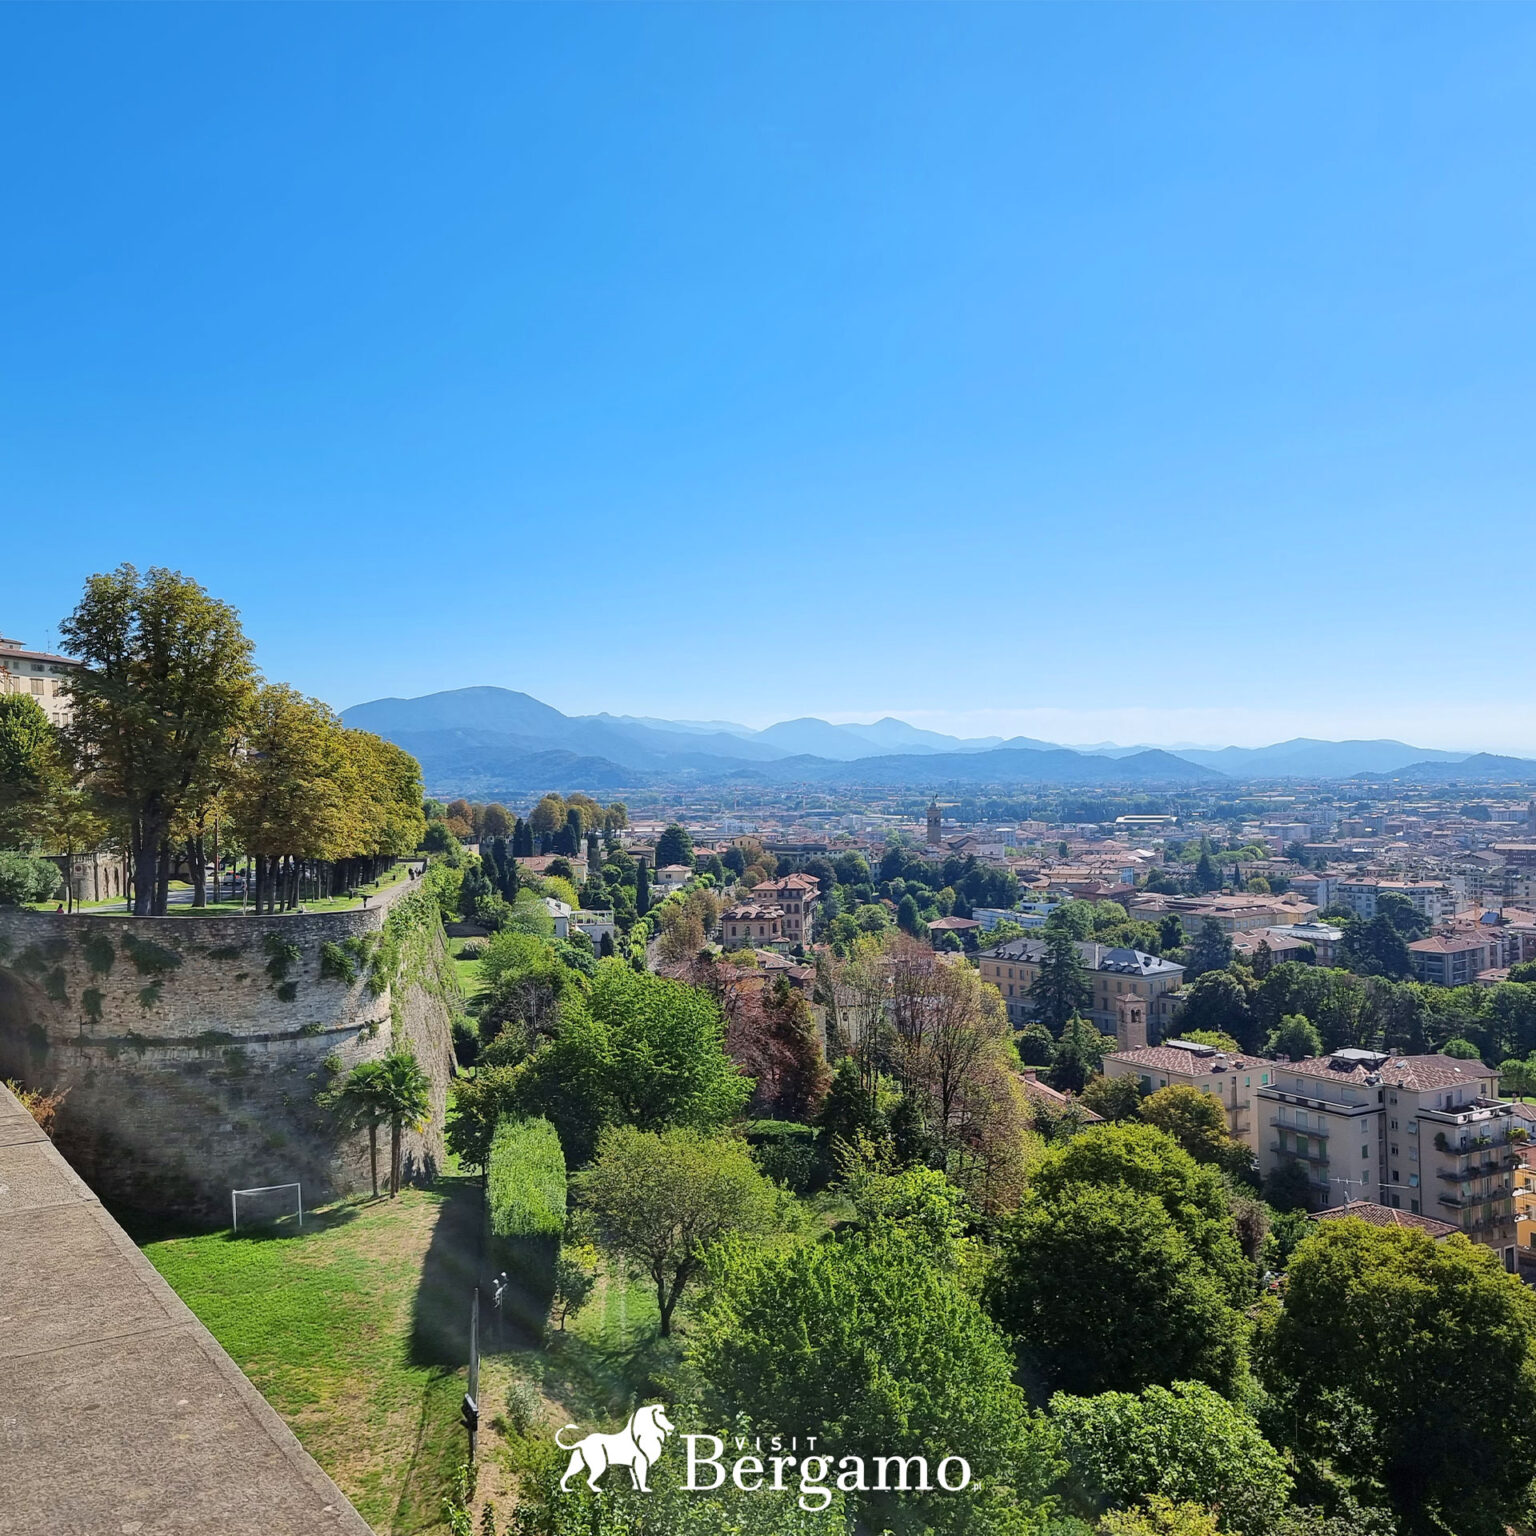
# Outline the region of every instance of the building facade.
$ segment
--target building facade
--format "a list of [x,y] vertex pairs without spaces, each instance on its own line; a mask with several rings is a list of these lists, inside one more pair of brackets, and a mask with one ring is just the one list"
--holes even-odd
[[792,945],[808,945],[812,942],[814,924],[813,916],[820,889],[819,881],[812,875],[792,874],[781,878],[760,882],[752,891],[752,901],[775,905],[781,910],[781,929],[783,938]]
[[1111,1078],[1137,1077],[1145,1094],[1170,1086],[1187,1086],[1217,1098],[1226,1114],[1229,1134],[1259,1152],[1259,1127],[1255,1107],[1259,1090],[1268,1085],[1279,1064],[1268,1059],[1225,1053],[1211,1046],[1189,1041],[1170,1040],[1158,1045],[1106,1054],[1103,1064],[1104,1075]]
[[[1081,1012],[1104,1033],[1115,1034],[1118,1020],[1117,998],[1137,997],[1145,1001],[1149,1033],[1161,1038],[1173,1018],[1172,996],[1182,983],[1184,967],[1132,949],[1079,941],[1076,947],[1088,973],[1092,991],[1091,1001]],[[978,957],[981,975],[1001,992],[1011,1023],[1019,1027],[1034,1017],[1034,1007],[1029,995],[1047,948],[1045,940],[1023,937],[985,951]]]
[[1293,1163],[1304,1169],[1311,1205],[1320,1210],[1364,1200],[1449,1222],[1470,1238],[1496,1250],[1509,1270],[1517,1268],[1513,1176],[1523,1135],[1515,1106],[1498,1098],[1498,1073],[1484,1064],[1437,1055],[1398,1057],[1357,1048],[1273,1067],[1270,1082],[1258,1088],[1259,1164],[1266,1177]]
[[0,694],[28,694],[33,697],[53,724],[62,727],[69,718],[71,705],[63,687],[70,674],[79,669],[79,664],[63,656],[27,649],[20,642],[0,637]]

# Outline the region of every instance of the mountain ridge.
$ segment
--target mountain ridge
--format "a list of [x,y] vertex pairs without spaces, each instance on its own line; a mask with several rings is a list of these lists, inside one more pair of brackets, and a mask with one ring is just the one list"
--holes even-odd
[[809,715],[756,730],[730,722],[683,722],[610,714],[570,716],[526,693],[485,684],[408,698],[370,700],[342,711],[343,723],[393,739],[418,757],[431,784],[470,790],[524,788],[560,781],[572,788],[641,787],[675,775],[702,781],[749,778],[766,783],[969,785],[1024,783],[1196,785],[1231,780],[1403,777],[1415,782],[1536,778],[1536,761],[1484,753],[1456,753],[1385,739],[1336,742],[1300,737],[1258,748],[1170,748],[1102,742],[1087,750],[1022,736],[961,738],[926,730],[890,716],[868,723],[835,724]]

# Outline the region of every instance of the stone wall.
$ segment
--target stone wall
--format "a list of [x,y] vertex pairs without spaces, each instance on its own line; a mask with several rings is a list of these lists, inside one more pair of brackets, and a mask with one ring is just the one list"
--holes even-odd
[[[427,1129],[404,1140],[410,1174],[431,1173],[442,1158],[443,1112],[453,1068],[451,1021],[452,974],[435,914],[404,885],[368,909],[312,915],[138,918],[0,910],[0,1074],[35,1088],[66,1091],[56,1137],[59,1148],[104,1200],[124,1211],[228,1221],[230,1188],[303,1181],[306,1202],[368,1187],[367,1136],[343,1134],[315,1098],[340,1073],[388,1051],[397,1041],[412,1048],[432,1080],[433,1116]],[[381,1168],[387,1164],[387,1131],[381,1134]]]

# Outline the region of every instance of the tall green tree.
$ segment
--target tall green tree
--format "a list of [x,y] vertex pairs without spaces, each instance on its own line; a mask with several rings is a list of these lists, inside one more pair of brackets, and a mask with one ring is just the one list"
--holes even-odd
[[724,1020],[718,1005],[703,989],[636,971],[618,960],[598,963],[589,998],[565,997],[555,1038],[541,1045],[521,1068],[522,1112],[547,1117],[558,1129],[570,1163],[576,1167],[590,1158],[602,1129],[628,1123],[648,1131],[680,1126],[708,1132],[731,1123],[750,1099],[754,1080],[741,1074],[724,1050]]
[[677,823],[671,823],[664,829],[656,843],[655,858],[657,869],[672,865],[693,865],[694,851],[692,839],[686,828]]
[[650,909],[650,892],[649,869],[644,859],[637,859],[635,866],[635,909],[637,917],[644,917]]
[[1527,1516],[1536,1460],[1536,1298],[1517,1276],[1506,1273],[1493,1252],[1458,1235],[1438,1243],[1421,1231],[1347,1220],[1325,1222],[1291,1256],[1284,1307],[1270,1316],[1260,1334],[1256,1363],[1298,1450],[1384,1486],[1407,1533],[1455,1530],[1468,1536],[1491,1536]]
[[1221,1530],[1239,1536],[1273,1536],[1285,1517],[1293,1483],[1284,1459],[1242,1409],[1199,1381],[1179,1381],[1171,1387],[1151,1386],[1137,1395],[1114,1391],[1094,1396],[1056,1395],[1050,1403],[1050,1415],[1070,1468],[1066,1483],[1070,1505],[1088,1516],[1105,1507],[1126,1508],[1156,1496],[1221,1510]]
[[963,1493],[859,1494],[859,1530],[927,1531],[987,1536],[1038,1530],[1057,1467],[1051,1436],[1014,1381],[1011,1353],[945,1255],[923,1234],[889,1221],[838,1239],[783,1248],[738,1243],[718,1249],[712,1259],[712,1285],[691,1333],[690,1359],[704,1387],[705,1404],[725,1421],[740,1413],[751,1427],[770,1433],[782,1424],[814,1424],[838,1456],[865,1456],[874,1482],[875,1457],[925,1457],[931,1487],[941,1458],[961,1454],[971,1463],[972,1483]]
[[1233,954],[1233,945],[1230,937],[1213,918],[1205,918],[1190,948],[1186,971],[1191,980],[1205,973],[1223,969],[1230,964]]
[[216,764],[230,757],[253,700],[256,685],[250,646],[235,610],[177,572],[155,567],[143,575],[126,563],[111,573],[90,577],[80,604],[60,627],[65,645],[83,664],[66,682],[72,710],[65,738],[103,813],[125,825],[134,874],[134,910],[137,915],[164,914],[170,873],[172,827]]
[[49,802],[63,773],[62,747],[56,730],[31,694],[0,694],[0,847],[28,848],[43,836],[47,826]]
[[318,1096],[321,1105],[334,1111],[348,1129],[366,1129],[369,1137],[370,1170],[372,1195],[377,1199],[379,1192],[378,1150],[378,1131],[388,1118],[382,1092],[377,1081],[383,1065],[379,1059],[357,1064],[338,1084]]
[[1067,1022],[1053,1053],[1049,1073],[1049,1085],[1063,1092],[1080,1093],[1094,1074],[1103,1070],[1104,1038],[1092,1023],[1075,1014]]
[[1131,1390],[1181,1380],[1202,1380],[1224,1390],[1235,1380],[1243,1328],[1241,1316],[1230,1304],[1220,1282],[1161,1204],[1122,1186],[1073,1185],[1049,1197],[1031,1197],[1006,1226],[986,1297],[991,1315],[1016,1339],[1027,1375],[1047,1391],[1061,1389],[1085,1394]]
[[1305,1016],[1300,1014],[1289,1014],[1282,1017],[1276,1027],[1270,1032],[1265,1046],[1266,1054],[1275,1058],[1285,1058],[1296,1061],[1321,1055],[1323,1050],[1321,1036]]
[[1047,933],[1039,973],[1029,992],[1041,1022],[1055,1035],[1059,1036],[1069,1019],[1092,1003],[1092,990],[1087,968],[1077,947],[1077,941],[1065,927]]
[[732,1235],[764,1236],[782,1229],[787,1214],[785,1197],[758,1169],[740,1138],[679,1129],[648,1133],[629,1126],[610,1128],[601,1138],[593,1165],[574,1180],[576,1194],[606,1247],[647,1274],[656,1292],[662,1337],[670,1335],[675,1309],[686,1287],[702,1268],[709,1245]]

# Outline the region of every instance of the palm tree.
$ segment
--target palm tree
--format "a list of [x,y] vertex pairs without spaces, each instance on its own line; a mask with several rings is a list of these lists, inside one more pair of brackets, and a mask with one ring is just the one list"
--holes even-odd
[[382,1101],[379,1080],[384,1062],[375,1060],[357,1065],[338,1086],[320,1095],[318,1100],[324,1107],[336,1110],[349,1128],[367,1127],[369,1135],[371,1181],[373,1198],[379,1195],[378,1166],[378,1128],[389,1117]]
[[390,1158],[390,1195],[393,1199],[398,1193],[401,1173],[401,1136],[403,1128],[419,1129],[426,1124],[431,1112],[431,1081],[409,1049],[395,1049],[381,1060],[376,1077],[370,1080],[375,1086],[382,1119],[388,1119],[391,1135]]

